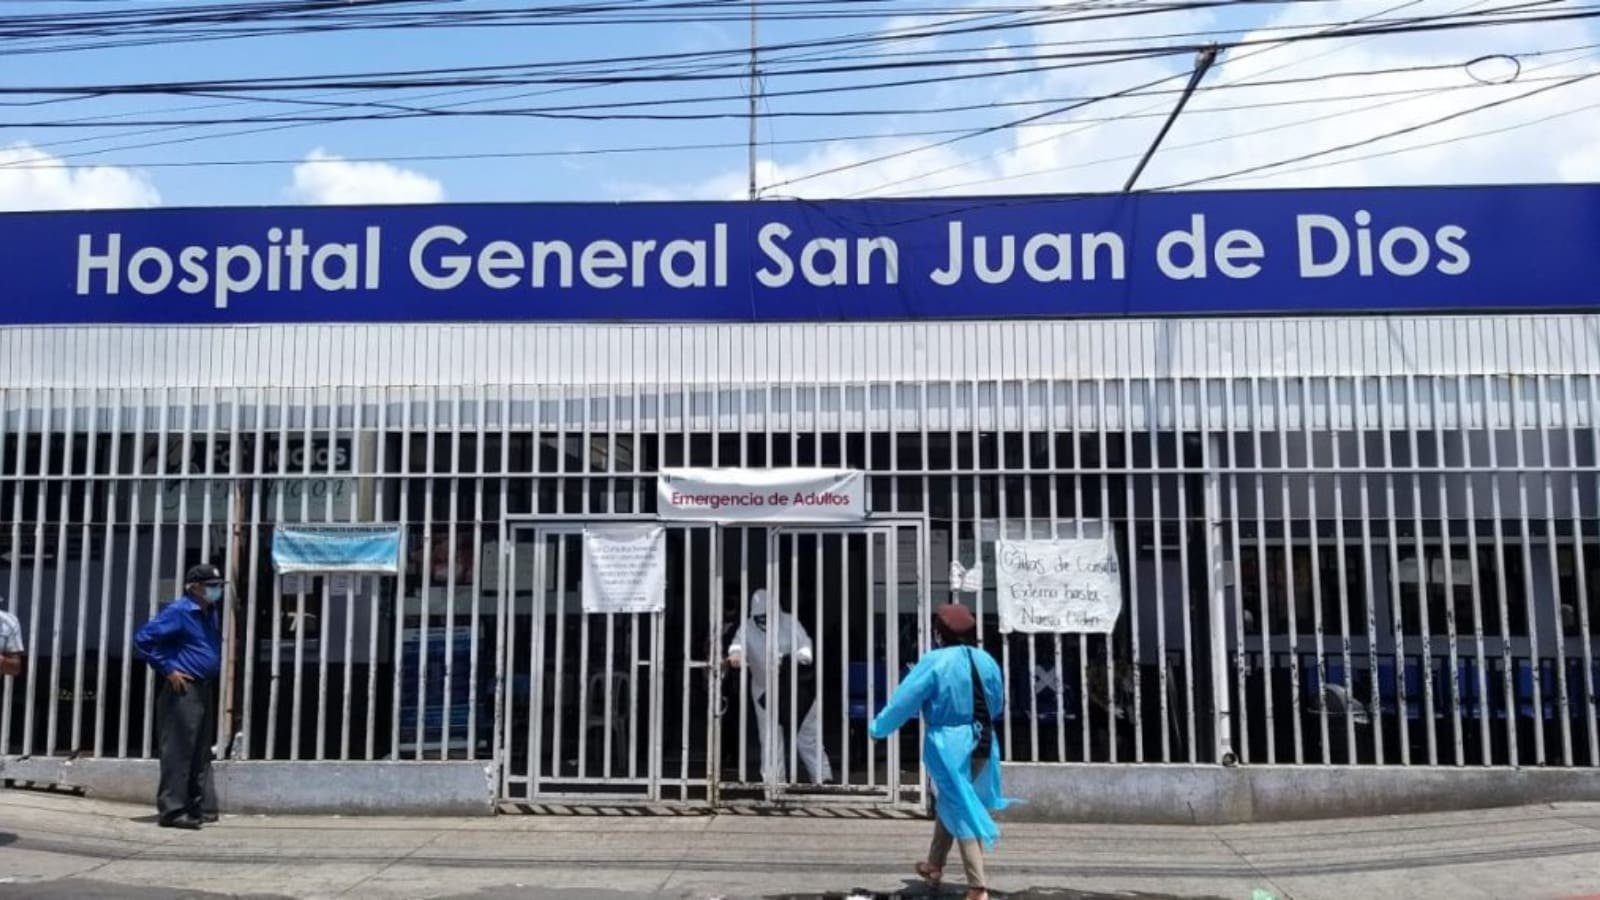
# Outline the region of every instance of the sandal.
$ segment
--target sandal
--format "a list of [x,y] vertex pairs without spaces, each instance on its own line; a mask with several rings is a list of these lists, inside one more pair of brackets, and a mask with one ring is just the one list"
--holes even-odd
[[989,891],[984,888],[969,888],[966,894],[966,900],[989,900],[990,896]]
[[938,887],[942,881],[942,869],[935,867],[925,861],[916,863],[915,871],[918,876],[933,887]]

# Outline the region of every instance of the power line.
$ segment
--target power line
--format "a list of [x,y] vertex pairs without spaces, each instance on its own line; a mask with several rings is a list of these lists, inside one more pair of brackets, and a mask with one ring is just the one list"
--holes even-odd
[[[272,123],[334,123],[444,117],[506,117],[587,120],[683,120],[744,119],[749,113],[729,110],[706,113],[628,113],[615,110],[746,100],[742,94],[661,98],[567,105],[479,109],[457,108],[487,101],[416,107],[394,102],[372,101],[329,103],[312,99],[278,101],[338,109],[380,109],[376,112],[321,116],[281,113],[249,117],[126,120],[127,113],[114,122],[107,117],[1,122],[0,127],[45,129],[127,127],[201,127]],[[770,114],[777,118],[796,117],[909,116],[1040,105],[1054,100],[1034,100],[919,108],[835,109],[823,110],[773,110]],[[1452,63],[1330,73],[1307,78],[1222,83],[1200,87],[1201,92],[1258,88],[1350,78],[1456,69],[1464,63]],[[862,83],[764,93],[765,97],[823,96],[900,86],[955,83],[973,79],[971,73],[908,81]],[[1115,93],[1116,97],[1159,96],[1174,94],[1175,90],[1145,89]],[[1559,52],[1591,46],[1492,55],[1522,57]],[[1057,99],[1070,103],[1104,99],[1107,95],[1084,95]],[[1093,64],[1105,65],[1149,59],[1154,55],[1099,61]],[[476,88],[446,91],[432,96],[467,92]],[[1176,79],[1182,75],[1160,78],[1157,83]],[[197,96],[232,96],[225,94],[202,94]],[[1034,117],[1017,120],[1025,124]]]
[[1354,163],[1396,156],[1413,152],[1461,143],[1541,125],[1583,112],[1600,109],[1600,100],[1551,114],[1503,126],[1399,148],[1360,155],[1343,159],[1244,177],[1231,180],[1252,180],[1324,170]]
[[[81,36],[114,36],[121,39],[63,44],[25,45],[8,48],[9,53],[54,53],[248,38],[293,36],[357,30],[433,30],[490,27],[597,26],[650,26],[735,21],[742,15],[732,10],[711,16],[614,16],[602,19],[590,15],[553,17],[523,8],[512,16],[506,11],[491,21],[473,21],[463,11],[429,14],[430,18],[372,22],[376,14],[362,14],[361,19],[340,25],[325,13],[312,24],[231,32],[205,29],[192,32],[139,29],[133,23],[113,23],[83,32]],[[1059,11],[1032,6],[924,8],[920,10],[888,9],[883,4],[891,0],[855,0],[844,8],[801,14],[774,12],[768,18],[794,22],[829,22],[879,18],[891,11],[927,18],[952,18],[1029,14],[1052,14]],[[1112,15],[1149,15],[1184,10],[1192,0],[1167,0],[1157,3],[1128,2],[1094,4]],[[1271,5],[1332,2],[1328,0],[1212,0],[1217,5]],[[131,39],[127,35],[150,30],[156,36]],[[676,8],[708,5],[691,3],[677,4]],[[852,7],[876,4],[878,8],[863,10]],[[29,35],[12,36],[12,41],[26,41]],[[727,9],[727,2],[709,4]],[[626,7],[637,14],[638,5]],[[651,9],[667,8],[659,4]]]
[[[1128,92],[1117,92],[1079,103],[1065,105],[1043,113],[1000,125],[975,130],[967,134],[900,151],[850,163],[838,165],[783,181],[771,188],[786,187],[829,176],[949,146],[958,142],[985,136],[1023,124],[1067,113],[1087,105],[1124,96]],[[1362,30],[1354,32],[1348,30],[1316,32],[1291,38],[1281,42],[1241,41],[1230,45],[1229,49],[1268,42],[1273,44],[1346,37],[1352,33],[1375,33],[1365,26]],[[1160,78],[1133,89],[1140,90],[1186,77],[1189,73],[1178,73]],[[1413,27],[1424,29],[1439,28],[1445,23],[1435,20],[1417,22]]]
[[[1104,121],[1081,124],[1064,132],[992,153],[980,159],[965,160],[933,170],[919,173],[876,187],[873,193],[889,188],[902,186],[962,168],[996,159],[1004,153],[1012,153],[1088,132]],[[1369,23],[1387,15],[1415,5],[1423,0],[1406,0],[1398,5],[1341,23],[1318,27],[1322,33],[1337,33],[1342,29]],[[1240,55],[1230,55],[1217,65],[1235,64],[1290,46],[1287,40]],[[1320,54],[1314,54],[1311,59],[1322,58],[1375,39],[1369,36],[1337,46]],[[1475,0],[1471,3],[1441,15],[1447,16],[1460,15],[1482,4],[1486,0]],[[1268,70],[1264,74],[1278,72],[1304,63],[1307,59],[1301,58]],[[1225,89],[1242,83],[1235,82],[1199,88],[1202,91]],[[1156,109],[1156,104],[1142,108],[1140,112]],[[1182,75],[1176,74],[1169,80],[1177,80]],[[1256,85],[1266,84],[1257,80]]]
[[[708,103],[721,102],[722,98],[712,97],[670,97],[665,98],[631,101],[627,101],[623,104],[586,104],[569,106],[570,114],[555,112],[541,112],[542,107],[490,110],[473,110],[443,111],[424,107],[408,111],[404,114],[388,115],[378,114],[355,116],[324,116],[308,117],[280,116],[178,120],[162,128],[186,129],[248,124],[258,124],[272,126],[230,135],[202,135],[159,144],[187,143],[193,140],[206,140],[241,136],[245,133],[259,133],[293,127],[306,127],[328,123],[352,121],[379,121],[391,119],[420,118],[439,116],[497,115],[527,117],[543,117],[624,121],[630,118],[626,115],[610,114],[587,115],[582,111],[608,109],[620,105],[636,108],[643,105],[656,106],[671,103]],[[555,92],[613,86],[619,83],[597,67],[603,64],[621,66],[625,65],[624,60],[634,58],[620,57],[613,61],[585,61],[580,65],[587,66],[586,71],[594,74],[580,77],[593,78],[593,82],[585,81],[578,83],[556,82],[536,79],[522,80],[498,80],[469,87],[463,86],[469,82],[455,81],[446,81],[436,86],[451,88],[428,96],[440,96],[470,92],[497,91],[528,84],[552,85],[545,92]],[[1059,114],[1062,110],[1052,108],[1036,116],[1029,116],[1015,121],[980,129],[975,134],[973,129],[952,129],[920,132],[898,135],[854,135],[796,140],[774,141],[777,145],[794,145],[830,141],[868,140],[874,137],[946,137],[951,138],[933,146],[943,146],[956,141],[969,139],[1000,130],[1031,127],[1043,118]],[[998,108],[1014,105],[1038,106],[1050,103],[1052,107],[1059,107],[1064,104],[1045,100],[1034,100],[1014,103],[982,104],[915,110],[896,109],[878,110],[769,110],[761,113],[775,118],[786,117],[798,118],[830,116],[930,115],[959,111]],[[1523,25],[1537,22],[1587,18],[1600,14],[1600,12],[1582,13],[1575,11],[1558,17],[1525,15],[1504,16],[1499,20],[1490,20],[1485,18],[1467,19],[1453,13],[1448,16],[1458,16],[1448,24],[1452,27],[1496,27],[1502,25]],[[425,154],[414,156],[391,157],[388,161],[424,160],[431,157],[439,159],[470,159],[525,158],[544,156],[576,156],[587,155],[587,151],[532,151],[527,153],[493,154]],[[1440,23],[1446,16],[1408,20],[1402,19],[1378,24],[1376,30],[1368,32],[1357,32],[1361,40],[1371,40],[1387,34],[1400,34],[1424,30],[1438,30],[1431,28],[1411,27],[1424,22]],[[715,55],[723,51],[708,51],[701,55],[692,57],[687,55],[671,59],[662,59],[663,55],[654,55],[658,62],[647,65],[665,68],[673,66],[688,66],[698,63],[709,69],[720,64],[712,61],[723,58]],[[825,96],[850,90],[876,89],[887,86],[904,86],[898,82],[887,85],[840,85],[796,91],[791,94],[783,92],[772,92],[765,100],[773,96]],[[1086,104],[1101,102],[1110,97],[1154,96],[1173,93],[1175,91],[1140,90],[1136,88],[1126,92],[1118,92],[1112,95],[1098,95],[1074,98],[1055,98],[1067,104]],[[219,161],[214,163],[204,162],[191,164],[162,161],[146,164],[152,167],[177,167],[189,165],[252,165],[292,163],[301,164],[307,161],[302,159],[293,160]],[[1133,56],[1133,50],[1124,48],[1121,52],[1130,55],[1127,59],[1115,58],[1107,59],[1106,54],[1117,52],[1112,48],[1106,48],[1093,53],[1068,57],[1072,59],[1090,59],[1097,63],[1108,64],[1151,58],[1147,56]],[[229,99],[223,103],[208,104],[207,108],[225,106],[236,103],[290,102],[300,105],[310,102],[317,103],[316,98],[277,98],[253,97],[246,99]],[[397,85],[367,86],[347,88],[350,94],[368,93],[375,90],[396,91],[410,91],[429,86],[403,82]],[[670,147],[600,148],[593,151],[594,155],[609,153],[670,152],[676,148]],[[1268,50],[1313,38],[1309,34],[1292,38],[1239,43],[1229,47],[1243,47],[1255,43],[1266,45]],[[787,74],[794,77],[809,76],[836,75],[841,73],[828,71],[823,67],[808,66],[795,68],[792,72],[781,71],[773,74],[783,75]],[[511,68],[524,73],[532,71],[549,72],[558,66],[578,66],[578,62],[552,62],[530,67],[526,64]],[[951,83],[966,80],[970,76],[990,73],[961,72],[947,78],[917,79],[914,83],[933,84]],[[790,46],[807,53],[814,54],[828,52],[831,46],[824,44],[800,42],[791,42]],[[1052,47],[1071,46],[1083,46],[1109,42],[1104,40],[1093,41],[1087,40],[1080,42],[1059,41],[1026,46]],[[1218,4],[1168,4],[1160,8],[1164,12],[1176,11],[1181,12]],[[1273,82],[1257,84],[1243,84],[1206,86],[1202,90],[1235,89],[1250,87],[1265,87]],[[380,101],[361,101],[348,104],[327,104],[333,108],[372,108]],[[660,80],[639,81],[642,85],[695,80],[714,80],[709,78],[700,79],[669,77],[664,77]],[[699,144],[679,145],[679,149],[723,149],[713,141]],[[930,52],[926,54],[900,54],[898,58],[884,62],[900,63],[909,61],[910,57],[931,56],[935,54]],[[1124,114],[1091,121],[1098,122],[1124,121],[1138,116]],[[700,118],[739,118],[739,116],[717,113],[691,114]],[[259,88],[265,92],[277,91],[276,79],[266,79],[269,83]],[[6,127],[53,127],[48,124],[17,123]],[[135,121],[127,127],[148,127],[154,123],[147,121]],[[1324,78],[1319,77],[1314,79],[1284,79],[1285,83],[1303,83]],[[499,100],[490,99],[467,101],[468,104],[503,102],[503,98]],[[1483,16],[1502,15],[1506,9],[1486,10]],[[858,43],[871,41],[871,36],[852,38]],[[923,64],[939,64],[945,60],[918,60]],[[829,61],[850,60],[851,56],[838,56]],[[105,152],[116,152],[117,148],[105,151],[91,151],[91,156]],[[1185,52],[1185,47],[1167,51],[1172,54]],[[796,178],[771,187],[797,183]],[[894,156],[907,155],[918,150],[912,150],[890,155]],[[654,115],[640,115],[640,119],[661,117]],[[1017,58],[1005,60],[1006,64],[1016,64]],[[1140,36],[1132,40],[1143,41],[1148,40],[1147,36]],[[766,2],[781,3],[783,0],[763,0],[764,6]],[[1353,35],[1339,34],[1334,37],[1348,38]],[[461,69],[433,70],[436,71],[464,71]],[[1039,58],[1049,59],[1053,56],[1041,54]],[[191,96],[185,93],[176,93],[172,96]],[[829,173],[820,173],[816,176],[806,176],[803,180]],[[978,7],[987,14],[990,8]],[[32,165],[19,165],[18,168],[30,168]],[[1023,62],[1029,61],[1035,57],[1024,57]],[[1192,36],[1199,32],[1189,32],[1184,36]],[[458,106],[467,104],[446,104],[446,106]],[[406,102],[414,102],[424,97],[419,97]],[[314,85],[319,89],[330,85]],[[833,46],[840,47],[849,45],[841,43]],[[952,49],[951,55],[962,51]],[[34,92],[40,89],[20,89]],[[42,168],[53,164],[38,164]],[[673,77],[684,73],[672,72]],[[145,95],[137,92],[129,92],[134,95]],[[1045,24],[1059,24],[1053,20]],[[1028,27],[1039,23],[1026,23]],[[1013,23],[1012,27],[1025,27]],[[192,94],[192,96],[207,96],[203,94]],[[1235,108],[1252,108],[1247,105]],[[877,68],[879,64],[873,63],[873,69]],[[1198,109],[1193,114],[1203,114]],[[763,77],[769,74],[763,69]],[[235,82],[219,82],[224,85]],[[296,86],[295,91],[305,89]],[[1011,7],[1016,11],[1022,7]],[[251,79],[241,83],[252,83]],[[970,32],[978,35],[984,32]],[[1048,69],[1045,65],[1038,69]],[[862,165],[871,164],[870,160]],[[347,161],[363,161],[354,159]]]
[[773,189],[792,186],[819,178],[842,173],[975,139],[1053,117],[1103,101],[1131,95],[1137,91],[1149,88],[1171,79],[1163,77],[1122,90],[1055,107],[1040,113],[996,125],[968,131],[950,138],[908,149],[883,154],[867,159],[839,165],[781,181],[769,186]]
[[1168,184],[1151,190],[1158,191],[1171,191],[1258,173],[1371,145],[1393,138],[1413,133],[1485,111],[1503,106],[1600,77],[1600,71],[1575,76],[1556,83],[1531,90],[1512,97],[1500,99],[1362,139],[1266,163],[1245,167],[1229,172]]
[[[1502,84],[1474,82],[1448,86],[1410,89],[1367,95],[1350,95],[1312,100],[1303,99],[1245,106],[1191,110],[1188,116],[1201,116],[1208,113],[1232,112],[1281,106],[1298,106],[1316,102],[1341,102],[1387,96],[1391,98],[1382,102],[1341,111],[1175,145],[1171,149],[1186,150],[1254,137],[1361,114],[1416,100],[1431,98],[1458,91],[1479,91],[1506,86]],[[1138,153],[1109,156],[1020,173],[941,186],[939,190],[945,192],[992,185],[1079,170],[1137,159]],[[1519,79],[1516,84],[1531,84],[1563,82],[1569,79],[1569,75]],[[918,193],[917,192],[875,193],[875,197],[903,197]],[[1152,113],[1143,113],[1142,117],[1154,117]]]
[[[456,67],[339,75],[320,75],[205,81],[70,85],[0,86],[0,95],[100,96],[294,92],[313,90],[385,90],[475,85],[542,84],[552,85],[583,84],[617,85],[739,80],[745,73],[737,71],[709,73],[651,72],[630,75],[622,71],[591,74],[532,74],[561,63]],[[1524,8],[1522,13],[1493,18],[1492,13],[1515,13],[1518,7],[1496,8],[1460,21],[1446,21],[1454,16],[1381,23],[1335,32],[1317,32],[1280,39],[1267,38],[1229,42],[1227,49],[1375,35],[1390,35],[1585,20],[1600,17],[1600,6],[1589,4],[1563,12],[1544,12]],[[987,56],[936,60],[898,60],[844,64],[768,72],[769,77],[837,75],[954,65],[1014,66],[1019,63],[1118,59],[1191,54],[1209,45],[1190,43],[1151,46],[1131,45],[1126,47],[1046,53],[1000,59]],[[1192,0],[1184,5],[1189,11],[1221,5],[1228,0]],[[1560,0],[1538,0],[1520,7],[1543,6]],[[1050,24],[1077,22],[1096,17],[1080,16]]]
[[[786,53],[782,58],[801,58],[822,48],[876,43],[890,43],[948,33],[946,28],[924,26],[918,29],[892,29],[888,31],[856,32],[824,38],[768,45],[768,52],[775,48],[809,48],[804,51]],[[108,153],[239,137],[311,127],[320,122],[295,122],[284,124],[166,140],[121,145],[68,154],[63,158],[80,158]],[[151,128],[139,123],[122,122],[123,127],[137,127],[143,130],[123,133],[123,137],[187,131],[212,125],[204,122],[184,123]],[[411,101],[503,90],[500,86],[478,86],[430,92],[413,97]],[[692,53],[658,54],[647,57],[617,57],[612,60],[668,59],[684,62],[699,60],[728,51],[699,51]],[[577,85],[523,92],[499,97],[503,100],[595,89],[596,85]],[[270,102],[269,98],[240,98],[221,103],[184,107],[179,109],[206,109]],[[76,123],[98,123],[129,119],[138,113],[117,113],[67,120]],[[37,148],[46,149],[106,139],[100,136],[34,144]],[[1012,13],[997,15],[986,14],[964,17],[959,24],[964,28],[981,21],[1014,17]],[[1099,0],[1078,0],[1057,8],[1057,11],[1093,6]],[[314,95],[313,99],[349,96],[361,91],[341,91]],[[464,103],[438,105],[431,109],[458,107],[486,101],[468,101]],[[260,121],[279,121],[283,114],[264,116]],[[350,104],[348,108],[368,108],[370,101]],[[238,124],[238,121],[220,120],[216,124]],[[673,102],[668,98],[654,103]],[[709,67],[728,64],[708,63]],[[585,106],[564,107],[579,110]],[[13,106],[28,105],[12,102]],[[920,83],[928,79],[914,79]],[[992,73],[974,73],[980,76]]]
[[[423,162],[592,156],[736,149],[744,144],[712,142],[634,146],[571,150],[470,153],[410,154],[326,161],[367,162]],[[1355,70],[1258,82],[1215,85],[1208,89],[1217,91],[1314,84],[1333,80],[1459,69],[1472,62],[1437,65],[1422,65],[1371,70]],[[1429,87],[1292,99],[1199,108],[1189,114],[1199,116],[1234,112],[1434,93],[1442,89]],[[774,141],[775,146],[804,146],[830,143],[904,138],[943,137],[966,134],[970,128],[924,130],[895,133],[842,134]],[[188,161],[114,161],[100,164],[157,169],[168,168],[319,164],[302,158],[270,158],[262,159]],[[219,137],[211,134],[68,154],[49,162],[12,161],[0,163],[0,169],[13,169],[76,167],[63,161],[123,150],[177,145]],[[994,179],[982,179],[944,188],[976,186],[1130,158],[1115,157],[1048,170]],[[1076,119],[1081,123],[1108,123],[1158,117],[1165,114],[1134,112],[1093,119]],[[1526,58],[1594,49],[1598,44],[1520,53],[1516,56]],[[251,130],[262,133],[303,126],[301,122]],[[1047,102],[1093,99],[1076,97],[1026,102],[1021,105],[1038,105]],[[1174,93],[1159,90],[1131,93],[1128,97]],[[1475,82],[1448,89],[1476,88],[1483,86]],[[891,110],[872,110],[873,116],[889,115]],[[1525,79],[1522,83],[1536,83],[1544,79]],[[48,149],[51,145],[34,145],[35,149]],[[1197,144],[1178,145],[1184,149]]]
[[[193,160],[118,160],[89,164],[76,164],[59,161],[60,156],[48,161],[0,162],[0,169],[80,169],[113,166],[142,169],[169,169],[251,167],[291,165],[333,165],[344,163],[462,162],[519,159],[568,158],[741,149],[745,142],[727,141],[549,150],[493,151],[315,158],[281,157]],[[1485,89],[1494,85],[1472,83],[1443,88],[1413,88],[1212,107],[1189,111],[1190,117],[1298,106],[1357,101],[1385,97],[1415,98],[1444,91]],[[852,133],[780,139],[769,138],[762,143],[777,146],[801,146],[903,138],[940,137],[966,133],[966,127],[893,133]],[[945,190],[996,183],[1135,158],[1137,153],[1094,160],[1047,170],[947,186]],[[1146,112],[1077,120],[1110,122],[1144,118],[1158,118],[1164,114]],[[1263,133],[1362,111],[1354,110],[1259,130]],[[1173,149],[1182,149],[1258,133],[1249,132],[1177,146]],[[1569,76],[1549,76],[1519,80],[1519,85],[1562,80]]]
[[[1226,107],[1209,107],[1190,111],[1189,116],[1252,110],[1382,98],[1383,102],[1297,120],[1175,145],[1172,149],[1188,150],[1319,123],[1457,91],[1502,87],[1513,82],[1489,82],[1473,78],[1462,84],[1330,97],[1313,97]],[[944,186],[939,190],[948,191],[996,184],[1077,170],[1134,159],[1138,154],[1121,154],[1020,173]],[[1522,78],[1520,60],[1552,55],[1591,51],[1600,48],[1600,44],[1588,44],[1562,50],[1539,51],[1505,55],[1519,62],[1516,84],[1533,84],[1563,81],[1572,76],[1566,75]],[[1529,72],[1545,71],[1579,61],[1582,56],[1531,68]],[[1443,69],[1460,68],[1470,74],[1471,67],[1490,57],[1480,57],[1454,66],[1439,67]],[[1261,82],[1234,82],[1233,87],[1259,87]],[[1152,117],[1156,113],[1129,114],[1129,118]],[[907,192],[888,194],[875,192],[875,196],[905,196]]]
[[[727,0],[683,0],[660,3],[636,0],[610,4],[523,6],[512,8],[471,9],[455,1],[435,10],[392,10],[393,5],[417,6],[417,0],[366,0],[358,5],[338,0],[258,5],[252,10],[240,3],[190,11],[119,10],[113,13],[43,14],[31,17],[0,16],[0,36],[16,39],[69,36],[92,37],[123,36],[129,33],[224,39],[349,30],[495,28],[544,26],[649,25],[743,21],[746,3]],[[877,18],[891,12],[904,16],[931,17],[1038,11],[1039,4],[1014,4],[1006,6],[896,6],[892,0],[850,0],[846,2],[792,3],[779,1],[766,4],[773,20],[805,22]],[[1159,9],[1181,5],[1177,0],[1162,3],[1128,2],[1098,4],[1107,9]],[[1318,2],[1327,0],[1233,0],[1254,5]]]
[[[492,109],[458,109],[451,105],[407,107],[400,104],[369,101],[340,104],[308,104],[345,108],[381,108],[380,112],[317,116],[280,113],[251,117],[121,120],[109,123],[100,119],[88,121],[74,119],[0,122],[0,128],[65,129],[122,127],[131,128],[160,127],[199,127],[270,123],[326,124],[368,121],[403,121],[415,119],[501,117],[588,121],[621,121],[746,119],[748,110],[731,110],[698,114],[587,112],[582,111],[721,102],[747,99],[745,94],[715,97],[679,98],[571,105],[562,107],[519,107]],[[827,87],[795,91],[765,92],[763,97],[826,96],[872,89],[947,84],[970,80],[963,76],[946,76],[902,82]],[[1151,57],[1133,57],[1094,64],[1075,64],[1074,68],[1134,61]],[[788,114],[780,111],[774,114],[781,117]],[[228,96],[202,94],[197,96]]]

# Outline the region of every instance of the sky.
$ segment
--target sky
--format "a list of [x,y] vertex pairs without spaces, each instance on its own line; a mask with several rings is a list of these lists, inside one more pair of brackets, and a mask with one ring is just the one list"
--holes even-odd
[[[762,21],[762,45],[859,34],[860,48],[808,53],[850,59],[809,65],[921,62],[958,56],[969,63],[818,75],[775,73],[764,79],[756,169],[763,199],[1097,192],[1118,190],[1172,108],[1194,59],[1190,53],[1067,67],[1062,55],[1094,48],[1186,46],[1216,40],[1223,50],[1138,184],[1143,189],[1569,181],[1600,181],[1600,76],[1600,28],[1590,19],[1282,43],[1349,23],[1507,10],[1546,15],[1587,10],[1573,0],[1341,0],[1207,5],[1161,13],[1080,18],[1090,8],[1128,9],[1151,1],[878,0],[855,5],[874,14],[839,22]],[[555,119],[510,115],[300,124],[154,125],[148,120],[320,113],[319,107],[246,97],[11,95],[0,114],[0,210],[222,205],[739,199],[748,191],[746,88],[736,58],[723,62],[725,80],[659,84],[440,86],[363,97],[472,110],[559,106],[602,117],[622,102],[635,112],[694,112],[721,115],[696,121]],[[709,22],[339,32],[86,50],[0,54],[0,86],[47,87],[309,76],[587,60],[748,48],[746,21]],[[964,21],[1005,21],[999,8],[1028,7],[1029,25],[913,40],[904,37]],[[82,10],[85,3],[16,1],[0,9],[3,17]],[[167,9],[201,0],[115,0],[124,7]],[[526,8],[511,0],[457,0],[457,7]],[[352,91],[295,96],[298,100],[346,99]],[[897,79],[935,82],[899,87],[868,87]],[[769,66],[800,51],[768,49]],[[687,145],[695,149],[610,152]]]

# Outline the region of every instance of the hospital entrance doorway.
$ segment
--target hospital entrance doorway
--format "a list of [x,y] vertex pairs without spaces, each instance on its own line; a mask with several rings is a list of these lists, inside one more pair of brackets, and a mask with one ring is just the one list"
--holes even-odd
[[718,801],[725,804],[921,806],[923,796],[920,726],[914,721],[888,741],[873,741],[867,729],[905,672],[926,647],[929,610],[925,532],[919,521],[831,527],[722,527],[718,530],[720,578],[718,601],[721,630],[717,728],[712,736]]
[[929,613],[924,527],[918,520],[822,527],[766,527],[665,523],[666,603],[657,614],[587,614],[582,610],[584,531],[616,522],[575,520],[509,521],[503,549],[499,641],[503,689],[498,717],[501,800],[510,807],[653,804],[922,806],[921,728],[914,722],[888,741],[872,741],[867,726],[926,645]]

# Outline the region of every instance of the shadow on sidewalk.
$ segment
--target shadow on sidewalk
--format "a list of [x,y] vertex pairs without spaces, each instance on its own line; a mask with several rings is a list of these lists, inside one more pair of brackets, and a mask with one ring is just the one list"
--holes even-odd
[[9,883],[0,888],[0,895],[9,898],[29,898],[33,900],[294,900],[286,895],[252,895],[194,890],[179,890],[162,887],[149,887],[76,878],[26,883]]
[[[1030,887],[1025,890],[990,890],[989,895],[997,900],[1088,900],[1227,900],[1227,898],[1208,895],[1147,894],[1139,892],[1120,892],[1106,895],[1098,890],[1073,890],[1068,887]],[[947,885],[934,890],[924,884],[909,884],[889,894],[875,890],[842,890],[825,894],[772,894],[765,900],[879,900],[883,898],[925,898],[929,900],[955,900],[966,895],[965,887]]]

